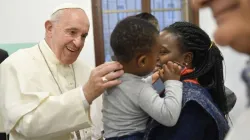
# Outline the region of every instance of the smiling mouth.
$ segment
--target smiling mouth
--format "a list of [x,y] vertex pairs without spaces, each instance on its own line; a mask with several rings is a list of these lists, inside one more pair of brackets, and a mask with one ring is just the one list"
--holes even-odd
[[156,67],[161,68],[162,68],[162,64],[158,63],[157,62]]
[[66,46],[67,49],[72,52],[75,52],[79,50],[79,48]]

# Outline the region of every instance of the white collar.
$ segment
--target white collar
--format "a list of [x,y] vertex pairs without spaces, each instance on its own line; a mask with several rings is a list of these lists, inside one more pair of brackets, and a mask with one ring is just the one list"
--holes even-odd
[[39,45],[44,56],[45,56],[46,60],[54,64],[62,64],[58,59],[54,53],[48,45],[46,41],[44,40],[40,42]]

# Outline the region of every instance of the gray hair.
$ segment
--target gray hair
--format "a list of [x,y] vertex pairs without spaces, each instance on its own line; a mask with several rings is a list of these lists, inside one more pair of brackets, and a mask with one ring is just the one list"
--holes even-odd
[[62,10],[59,10],[54,13],[50,16],[50,21],[55,22],[57,22],[62,14],[64,9],[60,9]]

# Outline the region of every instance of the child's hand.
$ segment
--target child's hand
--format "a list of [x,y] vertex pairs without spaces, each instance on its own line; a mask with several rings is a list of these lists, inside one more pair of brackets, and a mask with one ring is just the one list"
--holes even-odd
[[159,66],[156,66],[153,71],[153,73],[158,72],[159,72],[159,70],[163,69]]
[[165,65],[163,65],[163,72],[160,71],[160,76],[163,81],[164,82],[168,80],[180,80],[181,68],[182,70],[181,66],[170,61]]
[[152,76],[152,84],[154,84],[160,77],[160,73],[163,73],[163,69],[159,69],[153,73]]

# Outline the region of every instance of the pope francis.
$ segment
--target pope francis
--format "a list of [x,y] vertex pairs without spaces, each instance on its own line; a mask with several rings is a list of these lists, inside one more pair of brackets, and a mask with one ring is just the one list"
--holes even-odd
[[79,59],[77,59],[84,45],[85,40],[88,34],[90,24],[87,16],[84,11],[80,6],[68,3],[60,5],[52,14],[49,20],[45,21],[45,28],[46,32],[44,40],[41,40],[38,44],[31,48],[18,50],[3,62],[0,67],[0,108],[5,132],[10,135],[10,140],[77,140],[100,139],[102,129],[100,109],[102,98],[98,98],[107,88],[112,87],[122,82],[116,79],[123,74],[122,65],[117,62],[106,63],[92,69]]

